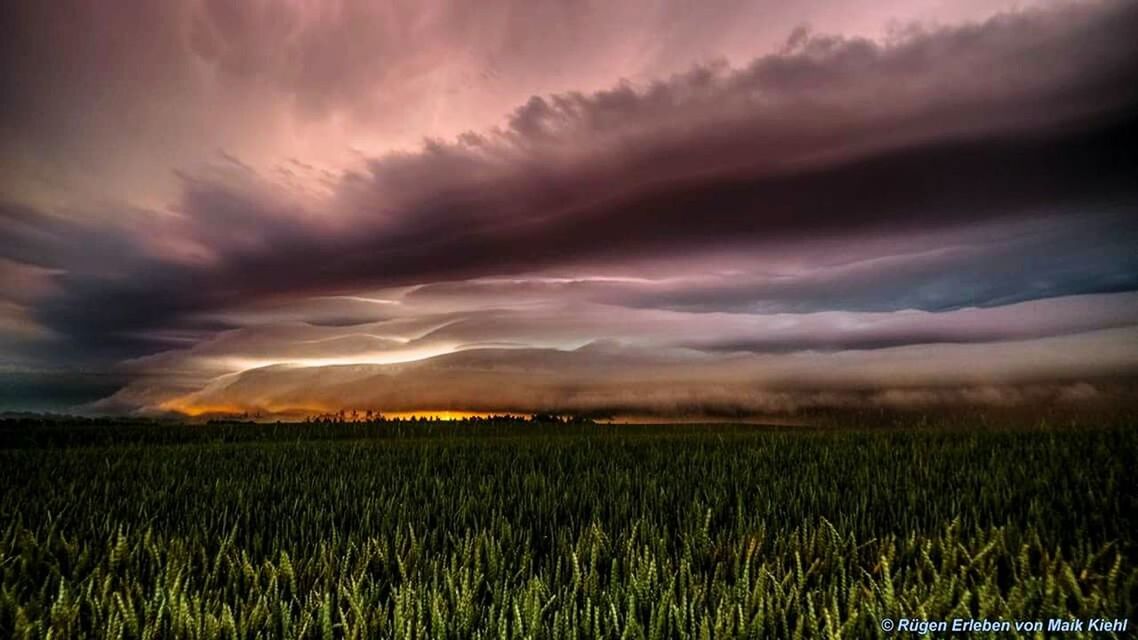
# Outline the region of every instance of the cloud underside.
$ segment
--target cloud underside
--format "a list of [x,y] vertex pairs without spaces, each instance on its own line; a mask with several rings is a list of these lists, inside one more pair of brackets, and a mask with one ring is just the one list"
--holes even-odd
[[[178,167],[176,205],[158,214],[143,207],[85,211],[13,199],[0,205],[0,296],[0,344],[25,368],[76,360],[130,377],[125,388],[95,406],[116,410],[437,410],[746,413],[825,404],[1075,400],[1099,393],[1094,381],[1130,376],[1138,370],[1138,260],[1133,249],[1138,238],[1138,4],[1109,1],[1026,10],[963,25],[908,30],[889,42],[796,32],[781,50],[743,65],[710,63],[652,81],[621,82],[605,90],[535,96],[512,110],[503,124],[327,172],[296,158],[266,167],[227,153],[199,169]],[[244,68],[312,117],[361,103],[360,74],[331,78],[272,75],[265,59],[227,47],[215,25],[180,54],[224,79]]]
[[[613,415],[742,415],[792,412],[811,407],[992,405],[999,406],[1047,402],[1123,402],[1117,383],[1138,377],[1138,323],[1133,322],[1138,296],[1118,294],[1097,299],[1062,299],[1065,304],[1031,303],[989,310],[966,310],[927,322],[926,314],[812,314],[806,323],[797,315],[768,318],[766,330],[754,331],[753,318],[703,317],[700,333],[724,336],[717,340],[691,340],[692,326],[681,317],[627,318],[599,331],[594,319],[570,316],[557,321],[497,312],[480,320],[459,320],[410,339],[379,336],[389,321],[351,327],[290,327],[291,341],[242,330],[184,353],[155,356],[138,363],[142,371],[164,371],[172,364],[201,367],[196,382],[172,386],[169,376],[144,377],[95,406],[104,412],[144,407],[194,414],[255,412],[300,415],[335,411],[341,408],[395,412],[432,411],[530,412],[553,411]],[[619,340],[592,340],[576,348],[532,347],[532,343],[567,344],[596,333],[622,336]],[[291,344],[291,350],[263,360],[263,348]],[[744,342],[731,334],[768,334],[767,342]],[[1007,328],[1013,318],[1023,319],[1024,331]],[[524,324],[530,335],[519,338],[514,322]],[[1051,312],[1050,321],[1039,322],[1033,314]],[[1113,324],[1116,328],[1083,330],[1079,327]],[[1089,308],[1091,319],[1070,312]],[[228,367],[243,369],[238,373],[217,375]]]
[[[451,411],[499,413],[560,412],[597,415],[732,416],[783,414],[818,408],[868,408],[1002,407],[1124,403],[1138,369],[1138,347],[1119,351],[1119,344],[1138,344],[1138,328],[1013,343],[908,346],[872,352],[808,353],[774,356],[739,355],[719,359],[597,346],[572,351],[528,349],[474,349],[405,364],[298,367],[279,365],[251,370],[214,380],[200,390],[158,403],[161,409],[191,414],[242,413],[309,415],[349,408],[393,413]],[[103,410],[162,400],[161,391],[138,384],[103,402]],[[1094,363],[1082,359],[1092,353]]]

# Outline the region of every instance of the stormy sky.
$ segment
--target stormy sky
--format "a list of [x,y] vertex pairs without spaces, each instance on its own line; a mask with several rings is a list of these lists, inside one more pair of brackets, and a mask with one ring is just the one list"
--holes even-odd
[[0,38],[0,408],[148,414],[256,411],[297,415],[345,408],[387,411],[588,412],[609,415],[737,415],[791,412],[805,407],[1071,403],[1101,401],[1138,370],[1138,2],[1117,0],[1078,2],[739,0],[304,2],[193,0],[170,2],[65,0],[8,7]]

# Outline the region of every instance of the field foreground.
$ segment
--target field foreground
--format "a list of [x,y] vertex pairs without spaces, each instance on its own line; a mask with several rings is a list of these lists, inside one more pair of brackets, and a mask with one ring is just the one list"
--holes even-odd
[[542,426],[520,423],[479,427],[437,425],[47,425],[3,429],[0,469],[0,636],[19,638],[707,638],[876,637],[885,618],[1131,618],[1138,616],[1138,482],[1138,431],[1124,428],[1064,430],[806,430],[727,426]]

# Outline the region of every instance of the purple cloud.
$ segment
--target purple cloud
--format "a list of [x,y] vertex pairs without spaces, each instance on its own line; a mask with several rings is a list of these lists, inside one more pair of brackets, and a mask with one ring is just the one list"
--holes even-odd
[[[3,130],[17,132],[0,150],[13,166],[0,209],[0,260],[14,276],[0,293],[0,326],[15,363],[83,362],[139,376],[114,402],[151,408],[187,395],[200,404],[298,407],[295,365],[392,367],[401,361],[456,362],[478,351],[495,362],[531,352],[578,373],[531,392],[554,406],[661,410],[649,399],[614,401],[648,370],[639,359],[656,349],[682,368],[698,361],[702,379],[656,379],[664,396],[679,388],[711,405],[746,407],[757,365],[766,357],[881,352],[972,354],[978,343],[1006,345],[1012,368],[997,375],[1003,385],[1038,381],[1012,364],[1032,360],[1022,344],[1059,345],[1073,353],[1047,360],[1051,377],[1130,375],[1129,350],[1092,367],[1111,340],[1123,340],[1134,323],[1136,208],[1137,8],[1130,2],[1072,4],[1002,13],[981,21],[901,28],[887,39],[797,31],[762,55],[716,61],[641,59],[631,80],[578,72],[564,76],[589,86],[526,93],[542,83],[523,79],[558,59],[506,17],[538,22],[569,11],[550,4],[487,10],[499,18],[467,24],[464,10],[447,6],[435,12],[345,3],[318,9],[206,1],[142,11],[23,9],[5,51]],[[460,95],[452,79],[480,68],[478,87],[493,86],[496,56],[507,56],[515,102],[499,125],[448,132],[430,82]],[[347,152],[350,142],[391,135],[402,123],[426,136],[420,148]],[[364,402],[365,373],[313,391],[312,403]],[[436,401],[437,371],[426,364],[399,378],[412,398]],[[41,60],[34,32],[72,33],[87,18],[96,28]],[[682,39],[700,52],[726,24],[710,11]],[[499,374],[444,375],[456,403]],[[493,31],[504,29],[492,46],[470,48],[474,66],[450,62],[461,45]],[[828,389],[827,367],[817,364],[796,373]],[[601,401],[569,401],[564,386],[588,388]],[[938,370],[947,381],[965,361],[947,354]],[[620,39],[600,33],[596,46],[617,52]],[[124,112],[135,116],[141,142],[131,142]],[[866,379],[896,389],[900,380],[866,373]],[[112,30],[122,43],[93,55]],[[487,98],[470,111],[504,107]],[[634,351],[581,348],[612,343]],[[514,58],[533,55],[532,69]]]

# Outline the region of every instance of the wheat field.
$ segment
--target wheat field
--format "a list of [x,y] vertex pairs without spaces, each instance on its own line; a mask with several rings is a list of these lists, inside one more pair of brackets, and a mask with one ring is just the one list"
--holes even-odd
[[714,425],[607,426],[498,423],[476,426],[429,423],[277,425],[28,424],[5,427],[0,463],[0,637],[31,638],[858,638],[880,636],[883,618],[1134,617],[1138,610],[1136,431],[1127,428],[803,430]]

